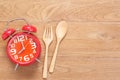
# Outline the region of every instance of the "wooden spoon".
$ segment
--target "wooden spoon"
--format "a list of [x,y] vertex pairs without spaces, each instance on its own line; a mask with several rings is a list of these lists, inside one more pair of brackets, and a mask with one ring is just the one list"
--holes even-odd
[[60,43],[65,36],[67,31],[68,23],[67,25],[66,21],[62,21],[58,23],[60,24],[57,25],[56,32],[57,42],[55,50],[53,56],[49,70],[50,73],[52,73],[54,69],[55,65],[56,58],[58,49],[58,47]]

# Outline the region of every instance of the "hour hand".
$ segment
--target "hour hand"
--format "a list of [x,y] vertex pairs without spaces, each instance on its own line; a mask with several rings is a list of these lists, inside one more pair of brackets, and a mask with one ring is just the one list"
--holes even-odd
[[20,43],[22,44],[22,48],[18,53],[18,54],[22,53],[25,49],[23,41]]
[[17,53],[19,54],[23,52],[24,50],[24,48],[23,48]]

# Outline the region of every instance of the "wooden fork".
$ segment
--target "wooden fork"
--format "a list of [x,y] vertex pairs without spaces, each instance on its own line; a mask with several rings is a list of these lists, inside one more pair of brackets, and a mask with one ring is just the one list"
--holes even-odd
[[44,33],[43,36],[43,40],[45,44],[46,48],[46,51],[44,63],[43,75],[43,79],[44,77],[46,80],[48,71],[47,69],[49,68],[47,68],[48,54],[48,50],[49,46],[53,40],[53,35],[52,26],[50,27],[45,27]]

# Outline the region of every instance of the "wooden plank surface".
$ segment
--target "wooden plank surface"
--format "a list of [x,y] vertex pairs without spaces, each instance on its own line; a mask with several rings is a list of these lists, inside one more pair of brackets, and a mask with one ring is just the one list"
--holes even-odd
[[[42,78],[43,60],[44,60],[45,48],[43,43],[42,38],[44,27],[45,26],[53,26],[54,32],[55,34],[55,30],[57,23],[61,20],[65,20],[68,22],[69,26],[68,33],[67,35],[61,44],[59,48],[56,65],[55,71],[53,74],[49,74],[48,80],[120,80],[120,0],[0,0],[0,34],[2,34],[7,20],[13,19],[16,18],[24,18],[28,20],[29,22],[37,27],[38,31],[35,35],[40,39],[42,46],[42,53],[40,59],[42,63],[41,64],[37,63],[37,62],[30,66],[26,67],[21,67],[16,71],[13,70],[15,65],[11,62],[9,60],[6,54],[5,50],[6,42],[8,41],[3,41],[0,37],[0,80],[43,80]],[[49,61],[48,65],[49,65],[54,51],[56,42],[56,38],[54,36],[54,41],[50,47],[49,54]],[[25,23],[21,21],[10,23],[10,27],[17,28],[21,28],[21,26]]]

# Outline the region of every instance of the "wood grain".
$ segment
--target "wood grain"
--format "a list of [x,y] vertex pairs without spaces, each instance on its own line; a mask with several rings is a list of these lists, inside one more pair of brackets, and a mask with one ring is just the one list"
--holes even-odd
[[[8,41],[3,41],[0,37],[0,80],[43,80],[42,77],[43,62],[44,58],[45,51],[45,47],[42,40],[43,30],[44,32],[44,26],[53,26],[54,32],[55,35],[55,31],[57,23],[61,20],[65,20],[68,22],[69,26],[68,33],[67,35],[61,44],[59,48],[58,56],[56,64],[55,72],[53,74],[49,74],[48,79],[49,80],[120,80],[120,44],[119,46],[120,40],[120,0],[0,0],[0,34],[2,34],[7,20],[13,19],[16,18],[24,18],[28,20],[29,22],[37,27],[38,31],[35,35],[40,39],[42,47],[42,51],[40,59],[42,63],[41,64],[37,63],[37,62],[30,66],[26,67],[19,67],[17,71],[13,71],[15,64],[9,61],[5,51],[6,42]],[[56,42],[56,38],[54,36],[54,41],[50,47],[49,54],[49,61],[48,65],[49,65],[54,51]],[[10,27],[17,28],[21,28],[21,26],[25,23],[21,21],[10,23]]]

